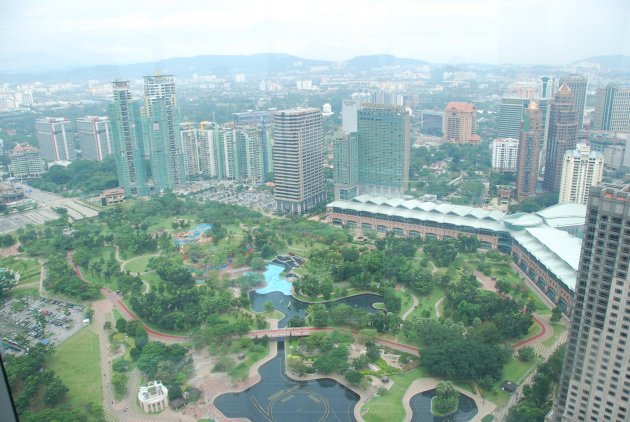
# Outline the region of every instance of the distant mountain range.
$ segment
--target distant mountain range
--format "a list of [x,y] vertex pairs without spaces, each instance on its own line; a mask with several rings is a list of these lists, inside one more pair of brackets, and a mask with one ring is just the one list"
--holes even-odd
[[630,71],[630,56],[620,55],[606,55],[604,56],[596,56],[587,58],[576,62],[586,62],[598,64],[603,68],[607,69],[616,70],[623,70]]
[[172,74],[188,77],[195,73],[202,74],[215,74],[222,75],[242,72],[249,75],[260,75],[273,74],[320,66],[330,66],[335,65],[345,67],[352,71],[359,72],[381,67],[398,65],[407,66],[423,65],[429,62],[414,59],[400,58],[386,54],[358,56],[347,61],[339,63],[332,61],[307,59],[287,54],[266,53],[250,55],[205,55],[182,58],[174,58],[153,62],[124,65],[102,65],[78,68],[69,70],[45,72],[28,74],[8,73],[0,74],[0,82],[20,83],[37,80],[46,81],[63,81],[96,79],[100,80],[133,79],[158,72],[162,74]]
[[[67,70],[32,73],[0,73],[0,82],[17,83],[31,82],[38,80],[44,82],[67,81],[83,81],[94,79],[105,81],[119,79],[135,79],[148,74],[172,74],[183,77],[190,77],[195,73],[225,75],[241,72],[248,75],[261,75],[274,74],[322,66],[332,66],[353,72],[360,73],[384,67],[398,66],[405,67],[416,67],[426,65],[430,62],[409,58],[401,58],[387,54],[363,55],[341,62],[307,59],[287,54],[264,53],[249,55],[203,55],[192,57],[171,58],[155,62],[140,63],[125,65],[100,65]],[[600,64],[604,69],[630,69],[630,56],[616,55],[590,57],[576,62],[587,62]]]

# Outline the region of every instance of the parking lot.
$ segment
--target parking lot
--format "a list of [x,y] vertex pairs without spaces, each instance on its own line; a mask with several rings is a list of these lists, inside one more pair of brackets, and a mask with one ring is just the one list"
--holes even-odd
[[45,343],[59,344],[76,332],[82,327],[85,316],[85,306],[74,304],[55,299],[26,297],[18,299],[10,299],[2,304],[0,310],[0,337],[8,344],[12,346],[12,351],[16,352],[21,348],[27,348],[41,341]]
[[200,192],[191,195],[202,201],[212,201],[243,206],[250,208],[269,212],[275,210],[275,204],[272,190],[260,190],[256,187],[252,187],[229,181],[210,181],[207,188]]

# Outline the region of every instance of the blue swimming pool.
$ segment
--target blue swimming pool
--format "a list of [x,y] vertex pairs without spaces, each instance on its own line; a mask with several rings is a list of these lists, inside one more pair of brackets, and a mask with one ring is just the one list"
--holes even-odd
[[281,274],[284,270],[283,266],[275,264],[269,264],[264,274],[266,285],[265,287],[257,289],[255,292],[259,294],[265,294],[275,292],[280,292],[286,295],[291,295],[292,283],[288,282],[285,277],[281,276]]

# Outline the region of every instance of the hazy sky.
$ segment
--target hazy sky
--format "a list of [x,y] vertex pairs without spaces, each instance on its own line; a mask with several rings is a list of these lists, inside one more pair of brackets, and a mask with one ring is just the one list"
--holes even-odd
[[123,64],[159,60],[164,58],[210,54],[248,54],[266,52],[288,53],[308,58],[342,60],[363,54],[386,53],[438,62],[460,63],[465,62],[543,64],[561,64],[594,55],[617,54],[630,55],[630,0],[293,0],[289,1],[261,0],[150,0],[0,0],[0,70],[40,70],[98,64]]

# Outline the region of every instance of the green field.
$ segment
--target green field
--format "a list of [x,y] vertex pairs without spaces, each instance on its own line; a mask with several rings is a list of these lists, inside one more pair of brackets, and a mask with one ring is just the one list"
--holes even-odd
[[419,318],[423,318],[422,314],[424,310],[428,310],[431,314],[431,318],[436,318],[435,309],[435,304],[438,300],[444,296],[444,290],[439,287],[434,287],[430,295],[426,296],[419,296],[419,303],[417,307],[409,316],[409,318],[415,316]]
[[28,284],[39,283],[41,266],[37,260],[33,259],[19,259],[12,257],[0,259],[0,267],[11,269],[20,273],[20,280],[18,286]]
[[493,402],[498,408],[506,404],[509,398],[509,394],[500,389],[500,385],[506,380],[513,382],[518,384],[528,371],[540,363],[541,359],[537,357],[528,362],[524,362],[514,357],[512,357],[504,367],[502,377],[493,387],[494,392],[485,392],[485,398]]
[[62,380],[70,389],[68,395],[73,405],[78,408],[83,408],[90,402],[102,407],[103,399],[100,364],[99,341],[98,336],[88,328],[84,328],[67,340],[58,346],[51,362],[50,366]]
[[402,401],[405,393],[412,382],[416,379],[427,376],[421,368],[416,368],[410,371],[391,376],[392,387],[387,392],[384,396],[379,396],[367,402],[362,409],[362,413],[365,421],[372,421],[377,422],[389,420],[390,421],[403,421],[405,413]]
[[148,264],[150,259],[153,258],[153,255],[144,255],[137,258],[135,258],[127,262],[124,266],[124,270],[129,271],[133,273],[142,273],[148,271]]

